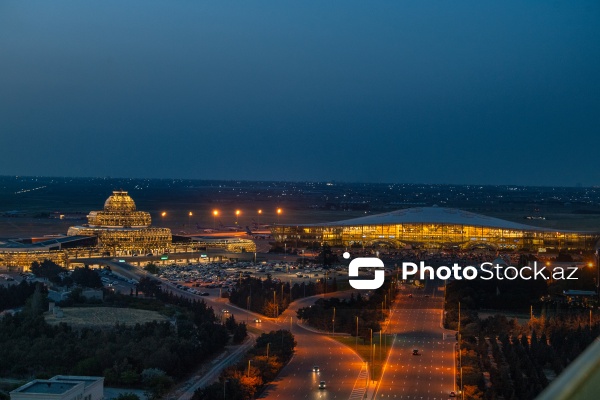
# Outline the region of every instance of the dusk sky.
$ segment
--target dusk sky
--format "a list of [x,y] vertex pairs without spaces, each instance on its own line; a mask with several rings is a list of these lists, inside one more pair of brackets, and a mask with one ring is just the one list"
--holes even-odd
[[587,1],[159,1],[1,1],[0,8],[0,175],[91,176],[261,180],[332,180],[358,182],[453,183],[549,185],[600,185],[600,1]]

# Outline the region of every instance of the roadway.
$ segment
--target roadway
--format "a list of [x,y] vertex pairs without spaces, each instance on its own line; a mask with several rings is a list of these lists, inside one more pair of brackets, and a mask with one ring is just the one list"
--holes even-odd
[[[338,342],[324,334],[307,330],[297,324],[293,324],[292,331],[297,343],[296,352],[293,358],[283,369],[275,380],[265,388],[260,398],[271,399],[318,399],[322,400],[333,399],[342,399],[346,400],[358,394],[357,398],[361,398],[367,379],[358,379],[364,364],[360,357],[350,348]],[[321,295],[298,300],[292,303],[288,309],[280,316],[279,320],[289,321],[291,317],[296,321],[296,311],[300,308],[311,305]],[[351,292],[337,293],[326,294],[327,297],[340,297],[349,296]],[[320,381],[326,381],[327,389],[322,390],[318,387]],[[320,372],[316,373],[312,371],[313,366],[319,366]],[[289,322],[281,327],[290,329]]]
[[[282,329],[291,330],[297,343],[295,355],[283,369],[275,380],[265,388],[260,398],[285,400],[316,399],[322,400],[337,399],[361,398],[365,390],[366,379],[363,361],[352,349],[323,334],[305,329],[296,323],[296,313],[298,309],[313,304],[315,300],[323,295],[309,297],[294,301],[287,310],[276,319],[263,316],[232,305],[226,298],[219,298],[219,289],[201,289],[211,294],[209,296],[201,297],[179,289],[172,283],[162,280],[163,290],[169,290],[186,298],[202,299],[222,317],[233,315],[237,322],[246,322],[250,326],[264,332]],[[134,267],[126,266],[127,272],[141,276],[146,275],[146,271]],[[350,296],[350,292],[327,293],[326,297],[341,297]],[[321,380],[326,381],[327,388],[322,390],[318,387]],[[314,374],[312,366],[319,366],[320,372]],[[258,318],[263,322],[257,323],[253,321]],[[229,313],[224,315],[223,311],[228,309]],[[187,399],[187,393],[180,398]]]
[[[374,399],[405,399],[436,400],[449,398],[451,391],[455,391],[455,375],[454,352],[456,341],[454,332],[441,328],[444,293],[439,288],[444,286],[442,281],[429,281],[424,290],[419,290],[407,285],[400,291],[393,308],[387,332],[395,335],[383,376],[377,387]],[[413,355],[413,349],[419,349],[419,355]]]

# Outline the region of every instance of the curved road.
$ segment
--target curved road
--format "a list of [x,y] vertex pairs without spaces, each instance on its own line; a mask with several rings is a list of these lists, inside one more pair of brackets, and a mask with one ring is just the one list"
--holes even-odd
[[[227,299],[218,298],[219,289],[204,289],[212,294],[204,298],[179,289],[169,282],[161,280],[164,287],[185,297],[204,300],[219,314],[226,308],[230,313],[222,316],[234,315],[237,322],[247,322],[247,324],[265,332],[282,329],[291,330],[297,343],[295,354],[273,382],[266,387],[260,398],[289,400],[299,399],[362,399],[367,384],[366,369],[362,360],[352,349],[332,339],[325,334],[307,330],[296,323],[296,313],[298,309],[312,304],[323,295],[309,297],[294,301],[285,312],[276,319],[266,317],[232,305]],[[349,297],[351,292],[343,292],[327,293],[325,297]],[[141,276],[146,275],[146,271],[133,267],[129,271]],[[319,384],[322,380],[326,381],[326,390],[319,389]],[[319,366],[320,373],[312,372],[313,366]],[[255,323],[254,318],[260,318],[262,323]]]

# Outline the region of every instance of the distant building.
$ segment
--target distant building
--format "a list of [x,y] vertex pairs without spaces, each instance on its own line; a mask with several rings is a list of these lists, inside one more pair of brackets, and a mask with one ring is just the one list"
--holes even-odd
[[74,253],[79,252],[83,254],[97,247],[97,238],[86,236],[63,236],[49,236],[41,238],[13,239],[0,239],[0,265],[11,267],[20,267],[27,270],[34,261],[41,262],[47,259],[52,261],[61,266],[66,266],[70,253]]
[[17,239],[0,239],[0,265],[27,270],[34,261],[41,262],[47,259],[66,267],[70,258],[99,256],[114,256],[142,254],[161,254],[170,250],[172,243],[171,229],[151,227],[151,217],[148,212],[137,211],[135,203],[126,191],[114,191],[112,195],[106,200],[102,211],[91,211],[87,216],[88,223],[80,226],[73,226],[68,229],[67,235],[56,235],[39,238]]
[[564,250],[583,251],[593,250],[600,237],[600,232],[567,231],[526,225],[461,210],[433,206],[411,208],[335,222],[308,224],[292,224],[276,225],[271,228],[274,239],[278,242],[317,243],[343,247],[378,247],[428,249],[464,250],[476,248],[486,248],[494,250],[539,252]]
[[236,237],[191,237],[192,242],[198,245],[198,247],[206,249],[221,249],[228,252],[239,253],[246,252],[251,253],[256,252],[256,245],[254,241]]
[[105,202],[103,211],[91,211],[87,216],[88,224],[70,227],[67,236],[98,236],[98,247],[111,255],[128,255],[154,253],[164,253],[171,247],[172,237],[170,229],[166,228],[151,228],[151,217],[148,212],[137,211],[135,203],[126,191],[113,191],[113,193]]
[[104,377],[68,376],[59,375],[47,380],[36,379],[10,392],[10,399],[13,400],[104,400]]

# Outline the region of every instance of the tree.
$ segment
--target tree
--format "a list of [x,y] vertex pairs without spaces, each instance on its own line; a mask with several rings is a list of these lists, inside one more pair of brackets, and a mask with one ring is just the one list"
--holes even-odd
[[160,293],[160,289],[161,283],[155,279],[147,277],[142,277],[138,283],[136,287],[139,291],[143,292],[146,296],[151,297],[156,297]]
[[240,343],[246,338],[247,334],[247,327],[245,323],[239,323],[235,329],[233,339],[234,343]]
[[123,393],[114,399],[117,400],[140,400],[140,399],[136,394],[130,393]]
[[150,273],[155,275],[159,273],[159,268],[156,264],[152,263],[148,263],[143,269]]
[[87,265],[82,268],[75,268],[71,275],[73,282],[81,286],[91,288],[99,288],[103,287],[103,285],[99,274],[95,271],[91,269]]
[[50,260],[46,259],[40,264],[36,261],[31,264],[31,270],[36,276],[41,278],[45,278],[52,282],[60,282],[59,274],[67,271],[57,264]]

